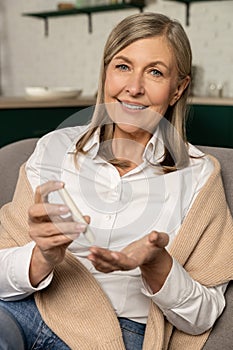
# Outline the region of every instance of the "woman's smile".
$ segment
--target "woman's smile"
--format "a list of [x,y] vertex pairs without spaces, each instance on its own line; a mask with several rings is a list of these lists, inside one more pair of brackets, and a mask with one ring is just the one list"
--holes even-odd
[[118,98],[118,100],[122,106],[125,110],[134,111],[139,111],[144,110],[149,107],[147,106],[145,106],[137,103],[125,101],[120,101]]

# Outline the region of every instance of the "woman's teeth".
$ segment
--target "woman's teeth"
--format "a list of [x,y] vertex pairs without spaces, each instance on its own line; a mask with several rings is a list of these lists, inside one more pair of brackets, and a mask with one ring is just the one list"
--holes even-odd
[[121,104],[125,107],[129,109],[136,110],[142,110],[148,107],[145,106],[139,105],[137,105],[130,104],[123,102],[121,102]]

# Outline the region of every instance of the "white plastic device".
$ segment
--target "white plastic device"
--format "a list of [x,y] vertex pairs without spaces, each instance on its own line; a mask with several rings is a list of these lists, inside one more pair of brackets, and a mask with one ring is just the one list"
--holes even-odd
[[86,221],[84,219],[82,214],[73,200],[67,190],[64,187],[58,190],[58,191],[65,204],[68,206],[71,212],[72,217],[75,221],[79,221],[88,225],[85,232],[84,233],[85,236],[91,245],[95,240],[95,238],[93,233]]

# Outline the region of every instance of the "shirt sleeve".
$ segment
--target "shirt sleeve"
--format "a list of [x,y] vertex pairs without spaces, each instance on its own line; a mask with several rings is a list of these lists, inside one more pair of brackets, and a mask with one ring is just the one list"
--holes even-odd
[[35,243],[31,242],[26,245],[22,247],[17,247],[4,249],[0,250],[0,263],[1,267],[0,282],[0,299],[5,300],[19,300],[24,298],[35,292],[45,288],[49,285],[53,277],[53,273],[50,273],[36,288],[31,285],[29,278],[29,271],[31,256]]
[[224,291],[226,290],[227,284],[220,285],[215,287],[206,287],[191,278],[184,268],[173,258],[173,266],[162,288],[157,293],[153,294],[149,287],[143,279],[143,284],[142,293],[151,299],[160,309],[169,322],[175,326],[178,329],[189,334],[196,335],[204,332],[211,328],[224,309],[225,303]]

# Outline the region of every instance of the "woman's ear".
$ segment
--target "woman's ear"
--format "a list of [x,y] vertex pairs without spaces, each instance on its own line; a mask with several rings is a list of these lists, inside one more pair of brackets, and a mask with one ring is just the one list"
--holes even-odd
[[186,76],[182,81],[180,81],[172,97],[170,102],[170,106],[173,106],[179,99],[182,95],[185,90],[189,84],[191,79],[190,80],[190,76]]

